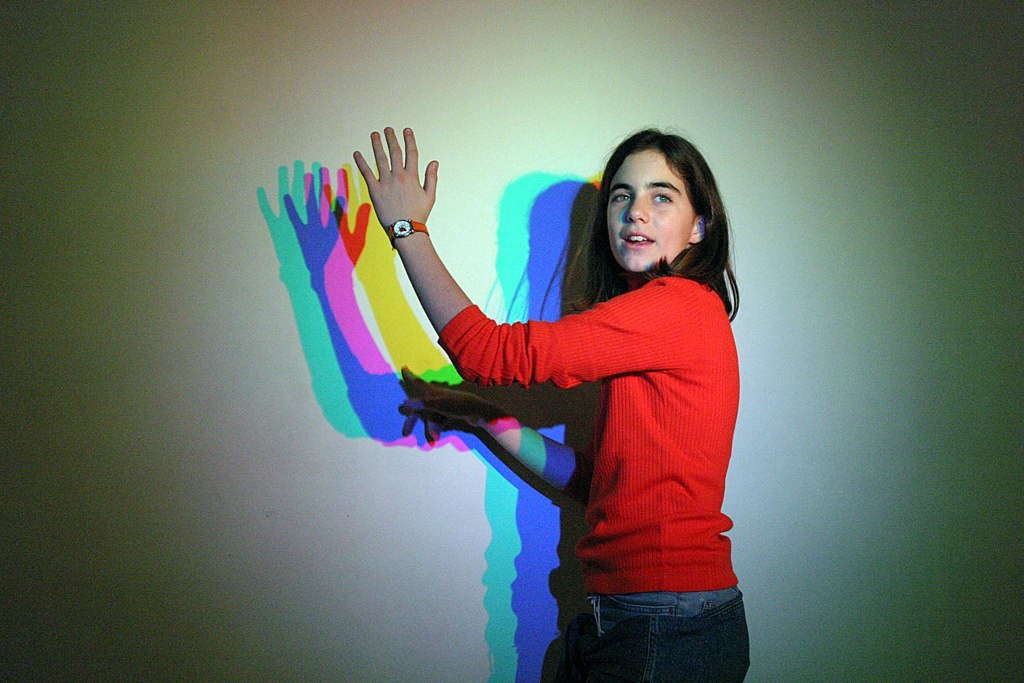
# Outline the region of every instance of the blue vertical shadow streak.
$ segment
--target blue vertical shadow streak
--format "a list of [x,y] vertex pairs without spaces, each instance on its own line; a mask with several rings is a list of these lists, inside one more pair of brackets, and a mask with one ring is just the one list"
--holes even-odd
[[[362,368],[341,332],[345,325],[363,325],[363,320],[336,320],[326,297],[324,268],[340,237],[335,219],[320,219],[321,165],[313,164],[311,193],[304,195],[305,164],[296,161],[291,182],[287,166],[278,168],[279,213],[274,211],[264,188],[257,189],[257,197],[281,265],[281,277],[292,299],[299,335],[312,377],[314,392],[330,424],[342,434],[353,439],[369,436],[388,445],[399,437],[403,421],[396,408],[405,397],[394,375],[371,375]],[[515,499],[528,486],[475,436],[460,432],[458,440],[489,466],[488,491],[485,495],[488,519],[495,536],[485,555],[487,567],[481,581],[487,588],[483,603],[489,618],[485,634],[491,657],[492,681],[510,681],[515,676],[517,661],[514,639],[516,619],[510,603],[515,570],[514,559],[520,545],[518,535],[512,548],[507,541],[515,535]],[[509,499],[505,488],[493,485],[496,480],[512,483],[517,494]],[[414,436],[420,449],[429,448],[419,430]],[[296,197],[304,197],[297,207]],[[406,439],[401,445],[412,446]]]
[[[264,188],[257,188],[257,199],[268,228],[280,265],[280,277],[285,286],[292,304],[299,339],[311,374],[312,389],[326,419],[339,433],[354,438],[365,436],[365,431],[355,415],[348,408],[345,383],[331,348],[327,328],[321,320],[322,310],[319,301],[310,287],[310,271],[307,254],[303,253],[296,238],[295,223],[302,223],[302,219],[290,215],[287,206],[291,196],[302,196],[305,173],[305,163],[296,160],[292,176],[285,165],[278,168],[277,211],[271,206],[270,197]],[[313,175],[320,174],[320,164],[314,164]]]
[[285,206],[310,274],[310,284],[319,301],[333,350],[346,385],[348,400],[360,423],[369,437],[386,444],[402,439],[401,426],[403,422],[396,410],[405,397],[396,374],[377,375],[366,372],[346,342],[340,326],[346,321],[336,321],[326,293],[324,267],[339,238],[338,221],[332,212],[328,212],[328,225],[321,224],[319,207],[322,190],[318,174],[314,174],[313,189],[305,197],[306,223],[295,209],[294,198],[290,195],[285,196]]
[[[314,168],[314,189],[305,200],[306,222],[304,223],[295,208],[292,195],[285,195],[285,209],[295,231],[299,247],[310,273],[310,287],[317,296],[338,365],[346,385],[346,392],[351,406],[367,436],[385,444],[402,439],[401,428],[405,420],[396,410],[406,397],[395,374],[376,375],[365,371],[348,345],[340,328],[346,321],[336,320],[326,293],[324,267],[339,238],[338,221],[331,213],[326,226],[318,225],[320,188],[318,168]],[[508,481],[518,480],[515,474],[476,437],[467,433],[460,433],[459,437],[463,444],[484,460]],[[416,432],[417,444],[421,447],[428,446],[421,432]]]
[[[512,586],[512,608],[518,620],[515,642],[520,656],[516,680],[524,682],[540,681],[544,655],[552,641],[559,636],[557,626],[558,606],[550,591],[550,573],[559,566],[558,548],[560,533],[560,512],[550,499],[529,486],[519,486],[516,520],[523,547],[515,561],[516,577]],[[529,218],[529,255],[526,268],[528,287],[528,319],[556,320],[560,317],[561,299],[561,273],[568,235],[573,204],[583,182],[570,180],[558,182],[540,193],[534,201]],[[564,426],[546,434],[560,440]]]

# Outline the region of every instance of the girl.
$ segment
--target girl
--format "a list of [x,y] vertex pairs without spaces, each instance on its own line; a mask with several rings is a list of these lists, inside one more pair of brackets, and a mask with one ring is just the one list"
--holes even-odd
[[601,379],[598,417],[590,452],[578,454],[524,426],[497,407],[472,395],[404,376],[411,397],[400,410],[408,416],[406,431],[421,419],[430,438],[447,428],[482,429],[538,475],[585,503],[589,531],[576,547],[594,614],[581,615],[569,626],[560,674],[561,680],[742,681],[749,664],[746,622],[726,532],[732,522],[720,512],[738,405],[738,364],[730,324],[739,303],[730,261],[728,220],[713,177],[702,155],[686,139],[649,129],[630,136],[614,150],[604,171],[593,229],[574,256],[570,276],[582,279],[580,310],[555,321],[497,325],[472,304],[435,253],[425,224],[436,196],[438,162],[429,162],[421,185],[413,131],[404,130],[405,154],[394,129],[370,135],[377,175],[360,152],[354,154],[381,223],[386,228],[440,342],[464,378],[482,385],[552,381],[563,388]]

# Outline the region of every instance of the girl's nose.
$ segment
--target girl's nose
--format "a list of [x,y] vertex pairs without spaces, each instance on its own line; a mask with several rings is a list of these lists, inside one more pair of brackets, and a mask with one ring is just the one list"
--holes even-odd
[[631,204],[628,210],[627,216],[630,222],[645,221],[647,216],[647,213],[640,200],[634,200]]

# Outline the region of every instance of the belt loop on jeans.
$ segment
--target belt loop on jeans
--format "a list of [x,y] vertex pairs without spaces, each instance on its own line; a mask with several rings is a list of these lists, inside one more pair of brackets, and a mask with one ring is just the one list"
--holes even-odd
[[588,596],[588,601],[590,602],[594,612],[594,616],[596,624],[598,637],[600,637],[604,635],[601,623],[600,610],[600,594],[592,594]]

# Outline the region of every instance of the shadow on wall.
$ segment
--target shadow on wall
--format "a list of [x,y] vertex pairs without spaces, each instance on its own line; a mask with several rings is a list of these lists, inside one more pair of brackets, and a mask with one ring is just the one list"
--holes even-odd
[[[395,410],[405,397],[398,379],[400,366],[407,366],[425,379],[456,384],[462,379],[424,331],[399,284],[393,251],[386,240],[370,233],[382,229],[371,206],[364,182],[347,165],[337,171],[333,185],[330,170],[315,163],[307,173],[303,162],[296,162],[292,173],[283,165],[278,171],[277,212],[263,187],[256,194],[281,265],[281,278],[288,290],[315,394],[327,420],[340,433],[352,439],[369,438],[387,447],[432,449],[421,436],[400,434],[403,421]],[[573,549],[584,528],[581,508],[534,476],[492,442],[485,443],[472,434],[445,435],[438,444],[471,451],[487,465],[484,504],[493,539],[485,552],[484,607],[489,617],[485,637],[489,650],[492,680],[534,681],[551,678],[558,664],[560,634],[569,620],[587,606]],[[508,186],[500,204],[496,281],[483,308],[499,320],[558,319],[574,293],[571,281],[563,280],[567,252],[588,226],[598,194],[593,184],[577,178],[536,173],[525,176]],[[593,427],[596,386],[591,384],[564,391],[548,383],[531,387],[461,387],[504,406],[520,421],[578,449],[587,448]]]

